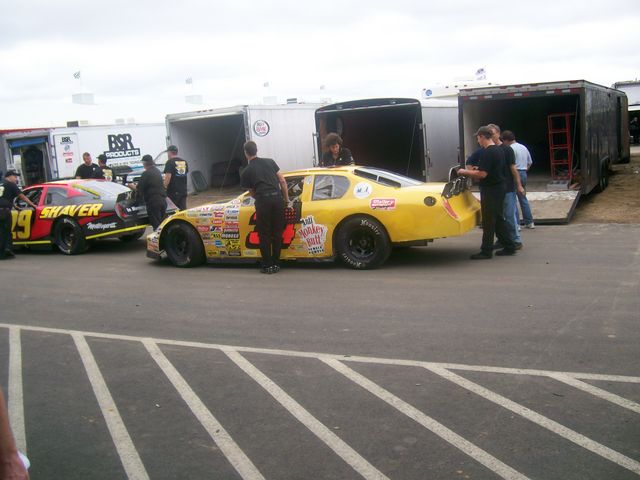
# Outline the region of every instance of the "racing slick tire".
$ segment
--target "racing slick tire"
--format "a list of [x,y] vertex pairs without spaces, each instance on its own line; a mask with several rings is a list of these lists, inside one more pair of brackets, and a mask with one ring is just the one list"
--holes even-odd
[[138,231],[131,234],[123,235],[119,237],[120,241],[127,243],[130,242],[135,241],[141,238],[145,233],[145,229],[142,229]]
[[164,249],[171,263],[179,267],[191,267],[199,265],[203,263],[205,259],[204,245],[199,235],[190,225],[180,222],[174,222],[167,226],[163,234],[163,241]]
[[387,259],[391,252],[391,243],[384,227],[376,220],[370,217],[360,215],[349,218],[339,227],[335,243],[338,255],[344,263],[355,269],[373,269],[382,265]]
[[86,250],[87,244],[84,234],[81,228],[76,221],[68,217],[63,217],[56,222],[53,229],[53,239],[54,243],[61,252],[68,255],[74,255],[82,253]]

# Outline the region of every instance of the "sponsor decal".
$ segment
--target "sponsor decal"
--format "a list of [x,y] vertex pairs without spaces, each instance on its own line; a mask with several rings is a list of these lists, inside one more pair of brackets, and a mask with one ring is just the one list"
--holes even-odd
[[132,139],[132,135],[127,133],[122,134],[112,135],[107,135],[108,145],[109,150],[104,152],[103,152],[107,159],[118,159],[123,158],[138,157],[141,155],[140,150],[133,145]]
[[200,213],[196,211],[187,211],[186,214],[187,217],[191,218],[195,218],[200,216]]
[[248,257],[256,257],[258,256],[258,252],[259,251],[251,249],[253,250],[244,250],[242,251],[242,255]]
[[316,223],[313,214],[301,219],[302,225],[298,232],[299,237],[303,240],[307,248],[308,254],[320,254],[325,252],[324,246],[328,230],[326,226]]
[[102,231],[110,229],[115,229],[117,225],[117,222],[112,222],[108,223],[88,223],[86,226],[87,229],[91,231]]
[[204,212],[199,212],[199,217],[204,218],[211,218],[213,215],[213,213],[208,211],[202,211]]
[[129,214],[133,214],[137,213],[147,207],[139,206],[131,206],[125,208],[125,212]]
[[235,239],[235,240],[239,239],[239,233],[238,231],[232,232],[228,232],[224,231],[220,236],[220,238],[225,239]]
[[353,194],[356,198],[361,199],[362,199],[366,198],[370,196],[372,192],[372,186],[368,183],[364,182],[360,182],[355,186],[353,190]]
[[213,217],[215,218],[224,219],[224,212],[222,211],[214,211],[213,213]]
[[83,205],[53,206],[44,207],[40,213],[40,219],[53,219],[64,215],[74,217],[91,217],[98,216],[104,204],[85,204]]
[[198,232],[203,233],[209,233],[210,229],[208,226],[204,225],[198,225],[197,228]]
[[197,225],[208,225],[210,224],[210,220],[206,218],[197,218],[195,221]]
[[239,214],[240,210],[238,207],[234,206],[233,208],[227,208],[225,212],[227,217],[232,216],[236,216]]
[[228,241],[226,242],[226,246],[228,254],[228,256],[232,256],[236,257],[241,256],[241,248],[240,243],[237,239],[233,241]]
[[223,248],[224,246],[224,242],[223,244],[222,240],[216,239],[213,243],[215,247],[219,248]]
[[211,237],[210,233],[206,232],[208,233],[200,233],[201,238],[204,240],[209,240]]
[[370,201],[370,208],[374,210],[395,210],[396,206],[396,199],[392,198],[372,198]]
[[269,124],[265,121],[263,120],[257,120],[253,125],[253,130],[257,136],[262,137],[263,137],[269,134],[270,128]]
[[226,221],[224,225],[226,230],[234,230],[239,229],[239,223],[236,221]]

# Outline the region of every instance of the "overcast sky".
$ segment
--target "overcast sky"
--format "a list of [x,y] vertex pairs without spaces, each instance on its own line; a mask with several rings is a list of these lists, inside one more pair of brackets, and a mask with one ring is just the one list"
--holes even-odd
[[[449,0],[285,1],[281,0],[245,1],[187,0],[168,2],[157,0],[55,0],[4,1],[0,18],[0,129],[63,125],[69,120],[87,120],[94,124],[109,124],[122,117],[140,122],[163,121],[166,114],[207,108],[262,103],[265,96],[276,96],[281,103],[291,96],[310,103],[328,97],[335,101],[363,98],[399,96],[419,98],[423,89],[474,75],[479,68],[485,68],[488,81],[504,84],[576,79],[584,79],[607,86],[640,77],[640,0],[539,0],[500,2]],[[96,105],[72,104],[72,93],[93,92]],[[204,103],[198,107],[185,102],[185,95],[203,95]]]

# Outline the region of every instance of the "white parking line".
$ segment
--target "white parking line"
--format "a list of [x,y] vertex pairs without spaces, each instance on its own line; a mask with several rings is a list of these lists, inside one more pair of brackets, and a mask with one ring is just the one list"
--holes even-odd
[[121,417],[104,379],[85,339],[82,335],[75,333],[71,335],[77,348],[110,433],[126,473],[130,480],[148,480],[149,477]]
[[597,397],[601,398],[617,405],[635,412],[636,413],[640,413],[640,404],[624,398],[602,389],[576,379],[567,375],[556,373],[554,374],[549,374],[549,377],[591,394]]
[[[146,338],[143,343],[152,357],[165,374],[196,417],[231,464],[244,480],[264,480],[264,477],[219,422],[208,409],[182,376],[161,351],[156,343]],[[212,473],[212,478],[217,478],[217,473]]]
[[17,448],[21,451],[26,454],[27,450],[24,413],[23,385],[22,370],[22,355],[20,331],[16,326],[9,329],[9,341],[10,345],[9,364],[8,393],[7,405],[11,428],[14,436]]
[[305,426],[365,479],[380,480],[388,478],[368,462],[353,449],[330,430],[264,374],[236,351],[225,349],[224,352],[233,362],[262,387],[292,415]]
[[640,475],[640,463],[620,453],[560,424],[509,399],[441,367],[426,367],[427,369],[460,386],[527,419],[532,422],[582,447],[635,473]]
[[445,426],[373,382],[335,359],[321,358],[322,361],[349,379],[421,425],[503,478],[510,480],[527,480],[527,477],[462,437]]

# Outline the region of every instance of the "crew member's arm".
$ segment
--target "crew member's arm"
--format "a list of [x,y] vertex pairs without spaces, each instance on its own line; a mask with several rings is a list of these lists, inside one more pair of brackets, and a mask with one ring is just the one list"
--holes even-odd
[[35,209],[37,208],[36,204],[35,204],[30,200],[22,193],[21,192],[18,196],[18,198],[25,202],[33,208]]
[[165,189],[168,188],[172,175],[171,173],[165,173],[164,175],[164,179],[163,181]]
[[284,177],[281,172],[277,172],[278,179],[280,183],[281,190],[284,198],[285,204],[288,204],[289,200],[287,183],[285,178]]
[[517,169],[516,168],[515,164],[510,165],[510,169],[516,185],[517,192],[524,195],[525,191],[521,182],[520,176]]
[[457,170],[457,172],[459,176],[464,176],[477,179],[477,180],[481,180],[487,177],[487,172],[483,170],[475,169],[466,169],[462,168]]
[[2,392],[0,392],[0,479],[23,480],[28,480],[29,476],[19,455],[12,432],[11,432],[6,404]]

